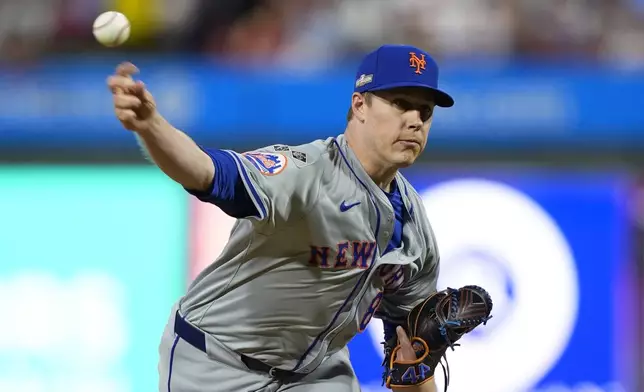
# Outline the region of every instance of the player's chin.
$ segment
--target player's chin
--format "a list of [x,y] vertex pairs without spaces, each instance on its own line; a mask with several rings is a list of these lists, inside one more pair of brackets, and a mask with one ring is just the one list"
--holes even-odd
[[408,167],[415,163],[416,159],[417,159],[419,154],[417,152],[410,150],[405,150],[395,154],[393,161],[397,167],[402,168]]

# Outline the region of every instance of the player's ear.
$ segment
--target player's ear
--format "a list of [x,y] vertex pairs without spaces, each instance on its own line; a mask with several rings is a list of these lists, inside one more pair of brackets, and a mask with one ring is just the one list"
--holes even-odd
[[365,122],[365,106],[367,105],[367,101],[365,95],[358,93],[353,93],[352,96],[351,109],[354,117],[360,122]]

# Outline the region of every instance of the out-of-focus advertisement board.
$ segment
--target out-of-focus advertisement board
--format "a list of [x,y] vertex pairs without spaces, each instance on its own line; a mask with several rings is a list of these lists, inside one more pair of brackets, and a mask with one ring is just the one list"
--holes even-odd
[[[628,182],[620,175],[575,172],[522,170],[511,172],[438,171],[424,166],[405,172],[421,195],[438,240],[441,257],[439,288],[476,284],[487,288],[494,300],[493,320],[462,339],[461,346],[447,354],[451,375],[450,392],[512,392],[535,391],[564,392],[615,392],[630,391],[629,370],[634,362],[635,330],[636,321],[628,318],[632,311],[634,292],[627,208]],[[193,205],[191,277],[220,254],[234,222],[215,207],[195,201]],[[364,391],[386,391],[381,385],[382,366],[382,323],[374,319],[367,330],[350,343],[351,359]],[[438,369],[436,378],[440,391],[443,385],[443,372]]]
[[[504,64],[482,60],[465,64],[445,62],[441,66],[441,86],[453,96],[457,104],[448,110],[438,110],[432,126],[432,142],[434,146],[515,148],[542,145],[578,147],[644,146],[644,111],[640,110],[641,92],[644,88],[644,73],[634,69],[629,72],[609,67],[593,67],[592,63],[573,64]],[[346,126],[345,115],[350,101],[357,64],[338,65],[319,72],[311,69],[302,73],[266,66],[249,68],[239,64],[232,65],[207,59],[138,56],[130,52],[127,57],[141,69],[141,77],[155,97],[158,106],[171,122],[199,142],[207,145],[244,147],[274,143],[300,144],[316,138],[326,138],[334,130],[340,132]],[[131,134],[123,131],[113,112],[110,92],[105,87],[105,79],[123,58],[81,58],[52,60],[14,73],[0,74],[0,130],[4,138],[0,148],[26,148],[79,147],[93,151],[107,148],[120,150],[134,147]],[[303,91],[316,91],[306,98],[315,111],[293,111],[293,99]],[[253,115],[248,114],[248,98],[251,94],[260,105],[252,105]]]
[[0,325],[0,392],[132,392],[157,390],[158,344],[172,304],[183,291],[185,280],[186,211],[184,194],[153,167],[0,167],[0,299],[2,314]]

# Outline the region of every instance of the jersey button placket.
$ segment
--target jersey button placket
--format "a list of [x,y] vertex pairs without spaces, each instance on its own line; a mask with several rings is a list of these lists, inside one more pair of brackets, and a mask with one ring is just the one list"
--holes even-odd
[[393,221],[393,214],[388,214],[387,217],[387,227],[382,233],[384,242],[388,242],[390,241],[393,227],[392,223]]

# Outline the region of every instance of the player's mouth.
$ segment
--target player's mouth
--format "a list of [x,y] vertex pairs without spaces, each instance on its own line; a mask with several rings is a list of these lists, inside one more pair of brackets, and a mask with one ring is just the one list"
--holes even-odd
[[421,144],[418,141],[411,139],[408,140],[399,140],[399,144],[400,142],[404,147],[409,148],[421,148]]

